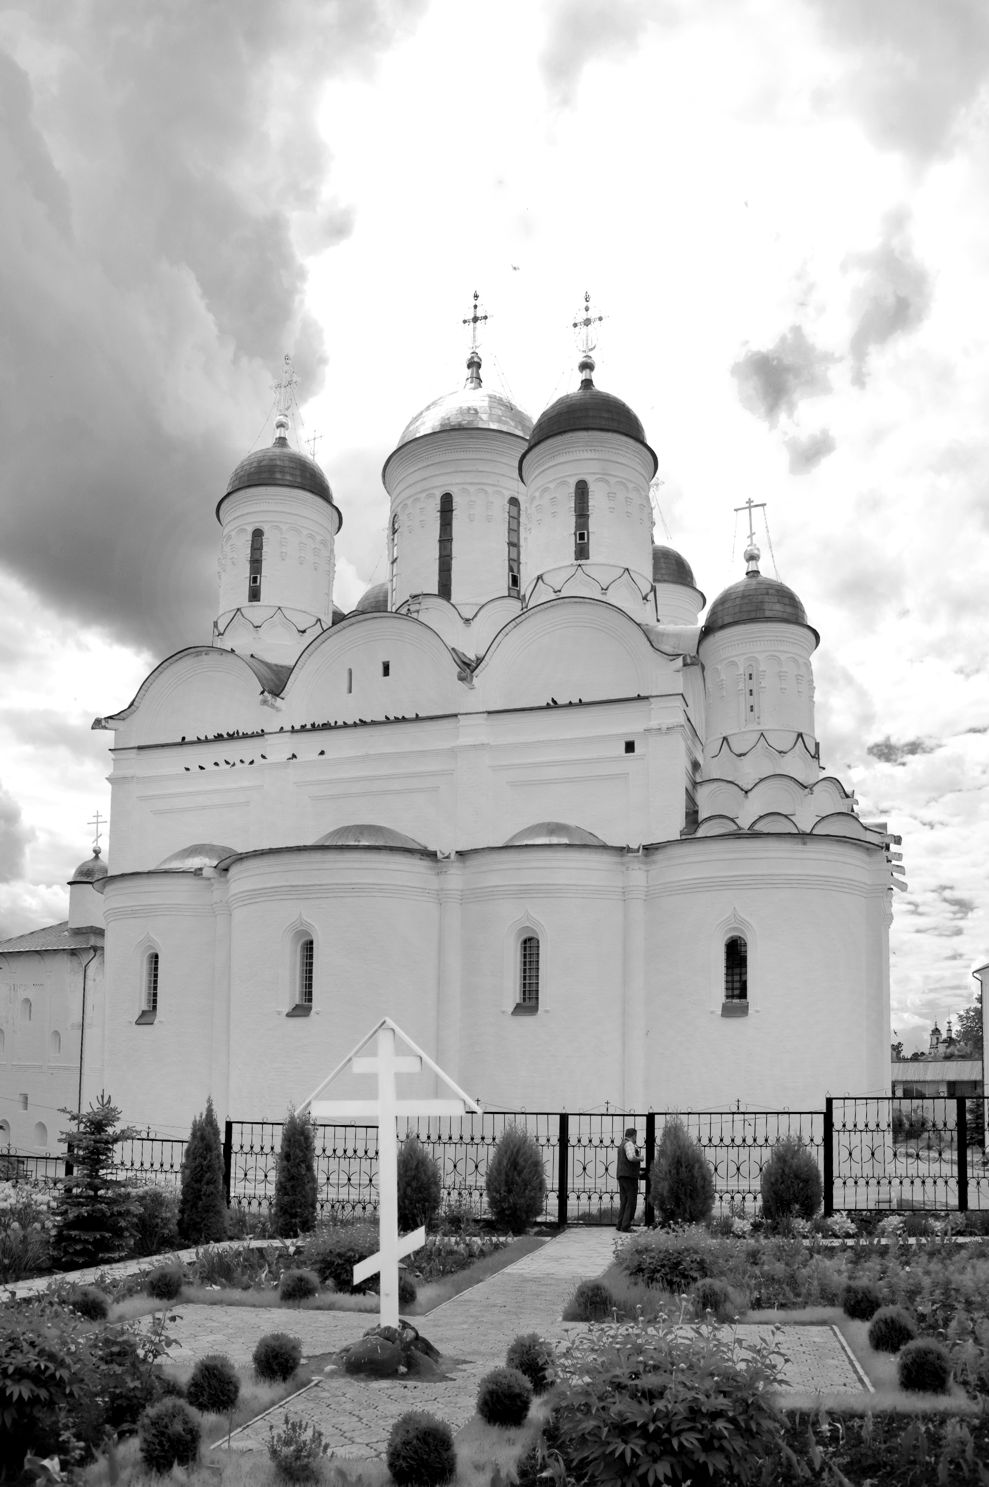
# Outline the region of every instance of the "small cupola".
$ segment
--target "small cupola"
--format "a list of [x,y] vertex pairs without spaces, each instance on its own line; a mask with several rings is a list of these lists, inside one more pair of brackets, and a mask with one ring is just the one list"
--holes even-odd
[[103,912],[102,883],[109,873],[106,864],[102,859],[99,844],[94,844],[92,856],[77,866],[69,882],[69,904],[68,925],[70,929],[102,928],[104,923]]

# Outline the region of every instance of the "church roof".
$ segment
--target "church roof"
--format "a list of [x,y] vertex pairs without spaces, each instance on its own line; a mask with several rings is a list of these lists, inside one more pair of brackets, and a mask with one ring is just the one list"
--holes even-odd
[[709,634],[735,624],[774,621],[797,624],[810,628],[804,606],[796,594],[782,582],[762,575],[757,571],[748,574],[741,580],[723,591],[713,602],[704,623],[704,633]]
[[213,843],[194,843],[171,854],[157,865],[156,871],[163,871],[201,873],[204,867],[214,867],[224,858],[235,855],[237,849]]
[[342,524],[342,514],[335,505],[328,480],[316,461],[290,446],[286,433],[288,418],[281,414],[276,420],[276,436],[271,446],[254,451],[241,460],[229,478],[225,492],[217,506],[217,516],[224,499],[239,490],[257,487],[273,486],[308,492],[330,504],[337,513],[338,527]]
[[76,868],[70,881],[71,883],[84,882],[94,882],[106,877],[108,872],[106,864],[101,858],[98,846],[94,851],[92,857],[83,862]]
[[0,954],[47,951],[65,951],[104,946],[104,930],[96,926],[70,930],[67,920],[25,934],[0,941]]
[[641,444],[651,456],[653,476],[658,468],[657,457],[646,441],[643,425],[632,409],[619,398],[594,386],[592,375],[594,364],[590,356],[585,356],[580,365],[582,376],[580,387],[555,401],[541,414],[532,430],[527,448],[519,462],[520,475],[525,457],[538,445],[549,439],[566,433],[602,432],[619,434]]
[[527,440],[532,430],[532,419],[505,396],[484,388],[480,377],[481,357],[473,350],[467,360],[468,376],[465,386],[443,395],[431,402],[408,422],[399,438],[395,449],[384,464],[383,477],[394,454],[413,441],[439,432],[476,429],[507,433]]
[[671,547],[654,544],[652,550],[652,576],[655,583],[671,583],[696,588],[696,582],[690,565],[682,556]]
[[369,587],[360,598],[353,612],[357,614],[363,614],[388,610],[388,584],[380,583]]
[[422,851],[427,850],[423,844],[392,828],[374,824],[351,824],[336,828],[317,839],[314,845],[337,847],[360,847],[364,846],[393,847]]
[[607,845],[600,837],[581,827],[556,821],[543,821],[529,826],[517,832],[504,842],[504,846],[533,845],[556,845],[561,844],[602,846]]

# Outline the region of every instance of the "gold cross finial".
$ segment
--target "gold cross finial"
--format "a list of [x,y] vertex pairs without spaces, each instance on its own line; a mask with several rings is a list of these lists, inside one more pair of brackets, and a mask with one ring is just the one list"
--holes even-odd
[[101,816],[97,808],[94,818],[86,824],[95,827],[95,838],[93,844],[93,852],[95,856],[100,856],[100,828],[101,824],[105,824],[107,818]]
[[479,293],[475,290],[473,294],[473,304],[471,316],[463,318],[462,324],[471,326],[471,351],[476,352],[478,348],[478,326],[487,322],[488,314],[478,314],[479,302]]
[[578,332],[582,332],[582,343],[580,348],[586,357],[595,349],[596,342],[592,333],[592,326],[603,321],[603,315],[591,315],[590,291],[585,291],[583,308],[584,314],[573,321],[573,329]]
[[747,511],[749,523],[748,546],[755,546],[755,538],[753,516],[754,510],[759,509],[765,510],[766,502],[755,503],[750,496],[743,505],[733,509],[737,513]]
[[294,389],[298,386],[298,381],[290,355],[286,353],[283,360],[283,370],[281,378],[275,381],[272,386],[276,396],[276,414],[280,417],[288,419],[292,405],[297,402]]

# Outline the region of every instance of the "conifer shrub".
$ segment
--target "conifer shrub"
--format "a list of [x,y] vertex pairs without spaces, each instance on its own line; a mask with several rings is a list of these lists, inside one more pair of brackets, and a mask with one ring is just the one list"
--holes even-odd
[[650,1174],[650,1194],[660,1222],[668,1225],[706,1222],[713,1210],[715,1194],[713,1176],[699,1144],[678,1119],[666,1123],[658,1145]]
[[882,1298],[876,1286],[868,1282],[850,1281],[845,1287],[842,1298],[842,1309],[850,1319],[869,1321],[882,1305]]
[[604,1283],[595,1280],[580,1282],[574,1292],[564,1311],[564,1319],[576,1321],[599,1321],[611,1317],[615,1306],[615,1301],[611,1291]]
[[109,1297],[94,1285],[84,1285],[72,1289],[67,1296],[68,1305],[83,1318],[95,1321],[107,1319],[109,1309]]
[[186,1389],[186,1399],[196,1409],[207,1414],[230,1415],[236,1407],[240,1392],[240,1380],[232,1361],[223,1354],[206,1354],[196,1362]]
[[157,1300],[171,1301],[177,1298],[181,1290],[184,1278],[182,1269],[177,1264],[166,1264],[154,1268],[148,1274],[145,1280],[145,1288],[148,1295]]
[[189,1467],[198,1459],[201,1435],[200,1421],[188,1404],[177,1398],[166,1398],[146,1410],[139,1420],[138,1433],[142,1460],[149,1470],[160,1475],[169,1474],[174,1466]]
[[387,1467],[397,1487],[442,1487],[453,1480],[456,1473],[456,1458],[450,1426],[425,1411],[411,1411],[397,1418],[390,1432],[386,1452]]
[[505,1368],[517,1370],[524,1375],[536,1395],[544,1393],[555,1379],[555,1353],[551,1345],[534,1332],[517,1335],[507,1350]]
[[283,1302],[299,1302],[310,1299],[319,1293],[319,1278],[315,1271],[308,1269],[291,1269],[283,1272],[279,1286],[279,1299]]
[[178,1226],[178,1194],[173,1190],[152,1185],[148,1185],[132,1190],[136,1210],[131,1252],[138,1257],[144,1257],[174,1250],[179,1245]]
[[899,1384],[905,1391],[944,1394],[950,1392],[951,1366],[947,1352],[937,1341],[925,1338],[918,1338],[907,1343],[899,1353],[897,1368]]
[[275,1332],[264,1335],[255,1347],[252,1357],[253,1366],[257,1378],[264,1382],[285,1382],[296,1372],[300,1365],[302,1357],[301,1345],[298,1339],[282,1332]]
[[441,1206],[441,1175],[436,1163],[415,1136],[409,1136],[403,1143],[398,1156],[397,1171],[399,1228],[403,1232],[409,1232],[421,1226],[433,1227]]
[[119,1126],[120,1110],[103,1091],[85,1113],[62,1109],[74,1129],[60,1133],[74,1170],[60,1182],[55,1212],[55,1228],[51,1243],[52,1261],[57,1269],[69,1270],[118,1261],[129,1256],[137,1208],[131,1190],[117,1174],[114,1164],[115,1147],[137,1134],[133,1128]]
[[181,1238],[190,1245],[224,1240],[227,1230],[227,1215],[224,1197],[224,1179],[222,1145],[212,1100],[208,1098],[205,1113],[194,1117],[182,1164],[178,1227]]
[[318,1229],[307,1242],[302,1257],[306,1265],[316,1271],[322,1284],[332,1283],[335,1289],[345,1294],[369,1288],[367,1281],[355,1288],[353,1284],[353,1266],[375,1253],[378,1248],[378,1231],[376,1225],[365,1222],[337,1224]]
[[278,1479],[294,1483],[313,1483],[321,1480],[320,1461],[329,1453],[329,1445],[318,1426],[286,1412],[279,1430],[269,1424],[268,1452]]
[[309,1233],[315,1228],[317,1213],[317,1186],[314,1127],[310,1118],[290,1110],[283,1125],[278,1159],[273,1211],[274,1234],[280,1237],[295,1237]]
[[728,1322],[737,1316],[739,1309],[737,1299],[727,1282],[719,1278],[704,1278],[694,1284],[690,1293],[695,1312],[699,1319],[710,1313],[714,1321],[721,1323]]
[[868,1328],[868,1342],[875,1351],[894,1353],[916,1337],[917,1329],[909,1314],[899,1306],[880,1307],[874,1314]]
[[506,1367],[492,1370],[481,1379],[477,1399],[477,1411],[485,1422],[494,1426],[515,1427],[523,1424],[528,1415],[533,1395],[533,1388],[528,1378],[516,1368]]
[[544,1166],[540,1149],[535,1139],[523,1127],[513,1126],[507,1128],[498,1140],[487,1168],[486,1181],[487,1202],[493,1219],[514,1233],[520,1233],[543,1212],[547,1190]]
[[812,1220],[821,1207],[823,1194],[822,1180],[816,1160],[796,1135],[787,1135],[775,1143],[771,1154],[762,1171],[760,1181],[763,1215],[771,1223],[794,1218]]

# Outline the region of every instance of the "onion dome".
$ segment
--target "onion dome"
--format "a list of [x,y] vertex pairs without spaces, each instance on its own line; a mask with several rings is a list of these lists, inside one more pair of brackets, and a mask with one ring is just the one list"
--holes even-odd
[[338,605],[335,602],[332,607],[331,623],[331,627],[336,625],[346,618],[346,612]]
[[690,565],[680,554],[670,547],[654,544],[652,550],[652,577],[654,583],[667,583],[696,588],[696,582]]
[[511,434],[526,440],[532,431],[532,419],[505,396],[485,389],[482,384],[480,355],[472,349],[467,361],[467,378],[465,386],[435,399],[409,421],[384,467],[383,476],[394,454],[411,442],[432,434],[453,430],[479,429]]
[[334,829],[317,839],[314,846],[343,847],[386,847],[422,851],[428,850],[423,844],[392,828],[373,824],[351,824]]
[[157,865],[156,871],[184,872],[201,874],[205,867],[214,867],[226,857],[235,855],[234,848],[213,843],[194,843],[171,854]]
[[528,826],[507,839],[503,846],[509,847],[524,845],[578,845],[601,846],[606,845],[601,838],[587,830],[571,824],[554,821],[547,821]]
[[708,635],[736,624],[764,622],[788,623],[802,626],[811,630],[818,641],[820,636],[809,624],[803,604],[793,590],[778,580],[761,575],[758,568],[759,550],[753,543],[744,550],[747,568],[745,577],[722,592],[713,602],[706,618],[702,635]]
[[222,499],[240,490],[254,487],[275,486],[308,492],[334,506],[330,484],[315,460],[290,446],[287,436],[288,418],[280,413],[275,420],[276,438],[271,446],[251,453],[240,462],[231,475]]
[[79,865],[73,873],[70,883],[93,883],[106,877],[108,873],[107,865],[102,861],[99,846],[93,848],[93,856]]
[[520,475],[526,455],[542,442],[565,433],[603,432],[620,434],[642,445],[651,456],[653,476],[658,468],[658,459],[646,440],[643,425],[632,409],[620,399],[595,387],[592,375],[595,364],[590,354],[585,354],[580,362],[581,382],[577,391],[565,395],[553,403],[541,414],[531,432],[527,449],[519,461]]
[[379,583],[368,588],[358,601],[353,613],[358,614],[364,614],[388,610],[388,585],[384,583]]

